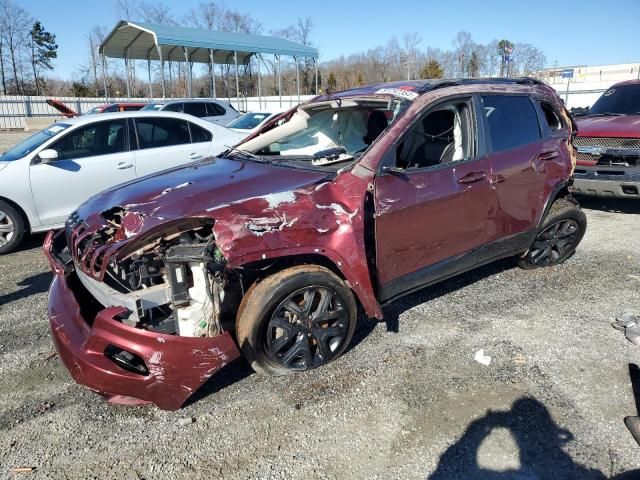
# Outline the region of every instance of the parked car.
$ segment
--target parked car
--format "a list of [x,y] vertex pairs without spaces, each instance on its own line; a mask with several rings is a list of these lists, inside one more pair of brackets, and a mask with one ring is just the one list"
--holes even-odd
[[121,112],[130,111],[136,111],[140,110],[148,104],[147,102],[142,103],[126,102],[120,102],[118,103],[109,103],[105,104],[95,107],[84,113],[84,115],[103,113]]
[[226,125],[231,121],[240,115],[230,103],[218,100],[194,100],[173,100],[158,102],[152,102],[146,105],[142,110],[147,111],[168,111],[185,113],[212,122],[222,125]]
[[585,114],[576,120],[578,127],[578,133],[574,141],[577,152],[577,164],[573,189],[576,193],[609,197],[630,198],[640,199],[640,79],[615,84],[603,94]]
[[369,86],[317,98],[266,124],[261,130],[214,159],[140,179],[93,197],[70,216],[64,229],[47,235],[44,248],[54,273],[48,308],[52,334],[60,357],[76,381],[116,402],[151,402],[164,409],[176,409],[215,372],[243,354],[257,372],[278,375],[313,369],[339,357],[349,345],[356,325],[357,304],[371,317],[383,318],[381,306],[411,292],[499,258],[515,256],[524,269],[561,264],[573,255],[586,230],[586,217],[568,192],[575,162],[570,143],[572,123],[553,89],[532,79],[409,81]]
[[278,115],[282,114],[285,110],[281,110],[274,112],[248,112],[241,115],[227,124],[227,127],[237,132],[247,135],[258,130],[271,119]]
[[[93,108],[83,114],[83,115],[100,113],[107,113],[129,111],[136,111],[141,109],[148,104],[146,103],[124,102],[118,102],[114,103],[107,103]],[[71,118],[78,116],[78,113],[59,100],[51,99],[47,99],[45,102],[60,112],[64,117]]]
[[76,117],[56,123],[34,134],[0,155],[0,255],[17,248],[27,231],[38,232],[62,227],[66,218],[77,206],[91,196],[107,188],[169,168],[189,163],[220,152],[241,140],[245,136],[225,128],[187,115],[168,112],[123,112]]

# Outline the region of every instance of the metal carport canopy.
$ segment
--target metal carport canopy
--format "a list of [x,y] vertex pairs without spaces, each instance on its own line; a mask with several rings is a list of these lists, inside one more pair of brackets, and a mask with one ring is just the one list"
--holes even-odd
[[[161,25],[143,22],[131,22],[122,20],[112,30],[99,47],[99,53],[107,57],[116,58],[127,58],[131,60],[160,60],[160,51],[163,61],[185,62],[184,48],[188,49],[190,61],[202,63],[234,64],[233,55],[237,52],[239,64],[246,64],[253,53],[259,53],[318,59],[318,51],[312,47],[276,37],[246,34],[233,32],[223,32],[192,28]],[[214,52],[211,59],[210,51]]]

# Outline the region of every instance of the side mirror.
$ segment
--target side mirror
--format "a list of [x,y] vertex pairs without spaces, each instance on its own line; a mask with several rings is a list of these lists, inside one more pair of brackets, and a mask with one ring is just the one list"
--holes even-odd
[[38,155],[38,156],[40,160],[43,164],[47,164],[55,161],[58,160],[59,156],[57,151],[53,149],[46,149],[41,151]]

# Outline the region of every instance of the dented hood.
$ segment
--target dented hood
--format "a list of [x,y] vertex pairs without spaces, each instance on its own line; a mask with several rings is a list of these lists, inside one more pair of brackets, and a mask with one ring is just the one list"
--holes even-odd
[[214,158],[144,177],[109,189],[91,198],[78,209],[79,216],[91,227],[102,225],[104,221],[99,214],[116,206],[122,207],[127,211],[136,213],[143,221],[136,234],[160,224],[175,219],[193,217],[215,217],[214,211],[250,198],[265,196],[276,197],[306,185],[321,182],[327,177],[326,173],[292,169],[254,162],[234,160],[222,158]]
[[587,137],[609,137],[632,138],[640,138],[640,115],[622,115],[620,116],[598,116],[578,118],[576,120],[578,128],[578,136]]

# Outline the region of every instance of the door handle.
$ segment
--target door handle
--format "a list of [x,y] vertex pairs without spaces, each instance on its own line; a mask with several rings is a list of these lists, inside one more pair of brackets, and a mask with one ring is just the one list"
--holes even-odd
[[457,182],[461,184],[467,184],[477,182],[482,180],[486,178],[487,174],[483,171],[479,171],[481,172],[471,172],[458,179]]
[[123,162],[125,161],[117,163],[117,168],[121,170],[127,169],[133,167],[133,164],[129,162]]
[[545,161],[552,160],[558,157],[559,155],[557,151],[556,150],[552,150],[550,151],[546,151],[539,154],[537,158],[540,160]]
[[190,159],[193,160],[197,160],[203,158],[204,156],[203,154],[193,153],[192,152],[189,156]]

